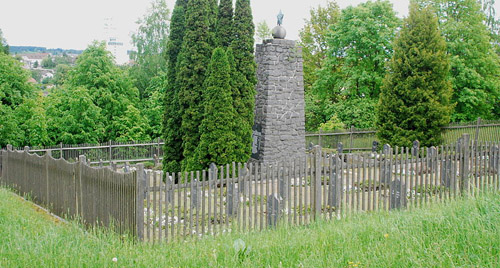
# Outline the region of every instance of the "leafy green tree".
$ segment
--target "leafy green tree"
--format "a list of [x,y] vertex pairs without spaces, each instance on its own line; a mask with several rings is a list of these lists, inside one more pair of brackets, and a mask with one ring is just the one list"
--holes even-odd
[[41,65],[44,68],[48,69],[52,69],[56,67],[56,63],[54,61],[52,57],[48,56],[48,57],[42,60]]
[[22,142],[25,138],[20,134],[22,133],[19,127],[19,125],[13,109],[9,106],[0,102],[0,147],[4,147],[8,144],[15,146],[21,146]]
[[15,109],[15,114],[16,120],[19,124],[19,130],[23,139],[20,145],[36,146],[49,145],[50,143],[49,135],[47,131],[48,128],[47,123],[47,118],[43,104],[44,102],[44,98],[41,94],[35,98],[24,99],[26,100]]
[[300,30],[299,34],[300,38],[299,44],[302,46],[304,75],[304,87],[306,92],[310,91],[314,82],[317,80],[317,72],[321,67],[322,62],[326,57],[328,49],[328,41],[327,39],[330,34],[330,27],[334,25],[338,22],[340,15],[340,10],[338,4],[333,1],[327,1],[326,6],[325,7],[319,6],[310,10],[310,19],[306,20],[304,28]]
[[105,119],[101,113],[102,109],[95,104],[91,95],[90,90],[82,86],[70,88],[66,85],[51,92],[45,101],[45,107],[47,119],[47,125],[49,137],[53,144],[61,143],[69,144],[92,143],[97,143],[105,141]]
[[256,65],[254,55],[254,39],[255,27],[253,23],[253,19],[252,12],[249,0],[237,0],[236,2],[233,29],[234,38],[231,44],[232,52],[234,60],[235,71],[241,74],[244,79],[239,79],[240,83],[234,85],[236,88],[238,96],[233,96],[236,113],[235,121],[242,124],[238,127],[242,128],[238,135],[239,139],[238,146],[243,152],[238,159],[239,162],[245,162],[251,157],[252,133],[252,128],[254,120],[255,92],[255,86],[257,82],[256,73]]
[[216,27],[217,47],[229,47],[231,43],[233,38],[232,34],[233,34],[232,28],[233,20],[233,0],[220,0],[217,17]]
[[187,6],[187,0],[177,0],[173,12],[170,25],[170,34],[165,56],[168,67],[166,78],[166,83],[164,95],[164,110],[162,134],[165,143],[164,148],[163,169],[167,172],[177,172],[181,171],[181,161],[183,160],[182,139],[181,125],[182,119],[182,113],[179,101],[179,85],[177,82],[178,63],[179,61],[178,56],[180,52],[185,32],[185,13]]
[[21,63],[9,55],[1,53],[0,56],[0,103],[14,109],[23,102],[24,99],[34,96],[34,86],[28,82],[30,75],[27,71],[22,68]]
[[328,37],[331,32],[330,28],[339,21],[340,13],[340,9],[336,2],[332,1],[327,1],[326,6],[319,6],[310,10],[310,19],[306,20],[304,28],[299,33],[300,38],[299,45],[302,46],[304,77],[304,85],[306,101],[306,130],[311,131],[316,131],[321,124],[329,120],[333,113],[332,107],[333,105],[329,99],[312,92],[312,86],[318,78],[317,74],[322,65],[324,60],[327,56],[328,46]]
[[[386,73],[385,64],[392,54],[392,41],[401,22],[396,16],[391,3],[387,1],[369,1],[354,7],[350,6],[343,10],[337,23],[331,26],[331,34],[327,41],[328,50],[326,58],[317,74],[317,79],[314,83],[313,90],[314,98],[328,100],[334,106],[339,106],[352,112],[359,113],[355,106],[349,107],[345,105],[351,104],[355,105],[362,104],[364,108],[373,108],[369,110],[363,110],[362,113],[375,114],[373,101],[378,99],[383,78]],[[373,125],[373,121],[366,121],[354,120],[354,127]],[[356,116],[352,115],[336,115],[342,119]],[[370,116],[359,117],[371,120]],[[325,102],[322,106],[330,106]],[[324,118],[332,118],[332,114]],[[350,122],[342,122],[348,126]]]
[[452,102],[456,104],[452,117],[452,121],[470,121],[480,117],[486,119],[498,118],[500,114],[500,66],[500,56],[496,54],[490,38],[490,34],[485,23],[486,18],[481,9],[481,4],[475,0],[430,0],[424,1],[420,0],[421,5],[431,5],[435,10],[440,21],[440,29],[446,39],[448,52],[451,56],[451,68],[450,73],[453,90]]
[[35,69],[39,67],[39,65],[38,61],[35,61],[33,65],[33,69],[34,67]]
[[166,72],[167,66],[165,55],[167,47],[169,33],[170,11],[167,6],[165,0],[154,0],[144,17],[138,20],[137,23],[139,26],[137,32],[132,35],[132,42],[137,51],[133,55],[132,59],[136,63],[131,67],[130,72],[131,76],[135,79],[135,85],[139,90],[141,99],[149,97],[152,92],[147,92],[152,78],[158,76],[161,72]]
[[329,49],[326,61],[318,74],[318,79],[314,86],[315,92],[334,101],[338,96],[345,95],[351,97],[363,97],[378,98],[383,78],[385,74],[385,62],[391,57],[392,49],[391,43],[394,38],[396,30],[400,23],[389,1],[369,1],[354,7],[350,6],[343,10],[337,24],[333,24],[331,37],[327,40]]
[[0,28],[0,53],[9,54],[9,47],[6,40],[3,36],[2,30]]
[[[83,87],[87,89],[94,104],[101,109],[101,112],[104,119],[106,133],[105,140],[111,140],[124,135],[122,129],[118,129],[112,122],[124,116],[128,109],[128,105],[133,105],[139,103],[138,90],[133,85],[131,80],[125,72],[114,65],[112,55],[106,50],[104,42],[94,42],[81,54],[77,60],[76,65],[68,74],[66,83],[70,89],[79,87]],[[142,119],[138,124],[145,120]]]
[[446,43],[438,28],[438,21],[435,15],[429,8],[419,9],[418,4],[412,3],[410,7],[409,17],[405,19],[402,29],[394,42],[394,53],[389,63],[390,70],[384,80],[379,102],[377,126],[378,130],[377,134],[381,140],[394,146],[411,146],[413,140],[419,140],[424,147],[441,144],[441,127],[449,123],[452,106],[450,102],[452,91],[448,75],[450,67],[450,62],[446,50]]
[[190,162],[186,169],[191,170],[206,168],[213,162],[219,165],[227,164],[237,160],[235,150],[237,145],[236,136],[233,130],[235,125],[240,123],[234,120],[235,114],[232,104],[232,93],[230,79],[230,66],[226,54],[222,48],[218,48],[214,50],[208,70],[207,78],[204,85],[206,89],[203,94],[204,117],[200,126],[200,132],[201,136],[199,145],[196,150],[197,156],[197,161]]
[[267,23],[265,22],[267,21],[262,21],[258,23],[257,23],[255,36],[256,38],[256,42],[258,43],[262,43],[263,40],[270,39],[272,38],[272,32]]
[[53,79],[53,83],[56,85],[61,85],[63,84],[65,80],[67,75],[71,69],[71,66],[70,66],[66,64],[58,64],[55,69],[55,73]]
[[146,141],[151,139],[149,135],[148,136],[149,127],[146,120],[144,120],[143,116],[138,108],[131,104],[129,104],[124,114],[116,119],[112,122],[113,128],[117,130],[116,136],[116,140],[124,142],[127,141]]

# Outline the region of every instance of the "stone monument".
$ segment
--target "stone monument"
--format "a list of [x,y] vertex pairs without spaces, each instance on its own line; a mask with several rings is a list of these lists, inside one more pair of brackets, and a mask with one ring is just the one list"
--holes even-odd
[[284,39],[286,32],[282,26],[283,15],[280,10],[278,17],[278,24],[273,30],[274,39],[264,40],[262,44],[257,44],[256,49],[257,76],[258,80],[256,91],[255,119],[253,129],[252,159],[262,162],[282,161],[305,156],[305,123],[302,49],[296,45],[296,41]]

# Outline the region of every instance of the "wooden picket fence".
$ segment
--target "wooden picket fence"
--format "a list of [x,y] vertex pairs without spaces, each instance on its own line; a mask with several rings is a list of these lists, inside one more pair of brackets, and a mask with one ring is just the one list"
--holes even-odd
[[84,156],[74,163],[52,158],[51,153],[41,156],[29,153],[28,148],[23,152],[8,150],[2,152],[2,175],[0,182],[11,187],[24,194],[29,194],[35,202],[48,208],[58,215],[78,218],[90,225],[114,225],[119,232],[127,232],[144,241],[153,243],[177,241],[192,237],[200,237],[231,232],[244,232],[261,230],[281,225],[304,225],[319,219],[329,220],[360,212],[400,209],[409,209],[452,199],[462,195],[477,195],[485,191],[498,191],[500,187],[500,157],[499,142],[475,142],[465,133],[456,143],[437,147],[420,148],[417,142],[412,148],[395,148],[385,145],[382,151],[355,153],[329,153],[317,146],[301,159],[287,159],[273,163],[234,163],[222,166],[211,165],[209,169],[194,172],[172,173],[144,169],[142,164],[127,168],[124,172],[113,171],[112,167],[93,168],[89,166]]
[[3,168],[0,179],[0,184],[12,188],[22,195],[28,196],[32,201],[48,209],[58,216],[76,219],[89,226],[97,225],[107,227],[112,226],[120,234],[128,234],[142,238],[143,226],[142,208],[144,197],[144,187],[138,174],[144,174],[143,167],[139,165],[137,171],[122,173],[115,172],[108,168],[98,168],[90,167],[84,156],[80,157],[79,161],[71,163],[62,158],[54,159],[49,151],[42,156],[29,153],[27,148],[23,151],[12,150],[12,146],[8,146],[6,150],[1,151]]
[[498,190],[500,162],[499,143],[473,143],[466,134],[456,144],[419,149],[417,142],[413,148],[391,148],[387,144],[381,152],[327,154],[318,146],[303,159],[295,159],[269,164],[255,163],[218,166],[213,165],[207,170],[185,173],[164,173],[160,171],[146,171],[145,220],[144,240],[152,242],[173,241],[186,238],[271,228],[278,224],[295,225],[307,224],[318,219],[333,219],[361,211],[372,211],[402,209],[425,206],[432,202],[440,202],[467,194],[478,194],[485,190]]

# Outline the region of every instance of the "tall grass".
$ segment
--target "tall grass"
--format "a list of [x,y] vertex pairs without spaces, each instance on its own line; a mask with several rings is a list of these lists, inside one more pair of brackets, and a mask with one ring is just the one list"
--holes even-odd
[[346,219],[328,222],[317,222],[309,226],[295,227],[280,227],[274,230],[244,234],[233,234],[217,237],[208,237],[200,240],[158,245],[141,244],[102,230],[83,231],[77,223],[57,223],[6,189],[0,188],[0,267],[214,267],[442,267],[500,267],[500,196],[491,194],[474,199],[459,200],[446,204],[435,205],[429,208],[410,211],[360,214]]

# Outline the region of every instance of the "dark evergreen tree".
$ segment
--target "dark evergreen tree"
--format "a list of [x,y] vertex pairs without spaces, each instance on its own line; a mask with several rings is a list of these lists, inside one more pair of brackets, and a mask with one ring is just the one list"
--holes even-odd
[[188,0],[177,0],[171,18],[169,39],[166,51],[166,60],[168,65],[167,76],[167,80],[164,98],[164,103],[165,111],[163,119],[163,138],[165,143],[164,150],[163,167],[166,172],[179,172],[181,169],[181,162],[183,158],[182,146],[181,119],[180,106],[178,96],[178,84],[176,84],[178,56],[180,52],[185,32],[185,12]]
[[234,106],[236,113],[235,121],[239,123],[242,129],[238,136],[238,147],[242,149],[244,154],[239,156],[238,161],[244,162],[248,160],[251,154],[252,134],[252,128],[254,120],[255,90],[255,86],[257,82],[256,75],[256,66],[254,56],[254,37],[255,27],[253,23],[253,18],[249,0],[237,0],[234,14],[233,31],[233,40],[231,44],[232,52],[234,56],[234,64],[236,71],[243,75],[244,79],[236,85],[239,96],[234,96],[235,103]]
[[422,146],[437,145],[441,143],[441,127],[449,123],[452,110],[450,100],[452,92],[448,74],[450,67],[450,62],[446,52],[446,43],[439,30],[437,18],[429,8],[419,9],[417,4],[411,3],[409,17],[404,21],[404,25],[394,43],[394,52],[389,65],[389,71],[384,80],[379,100],[378,119],[378,135],[381,140],[394,146],[411,146],[412,141],[419,140]]
[[221,0],[218,9],[216,28],[217,46],[220,47],[229,47],[231,43],[233,36],[232,23],[233,25],[233,11],[232,0]]
[[234,111],[232,103],[232,98],[230,70],[230,66],[226,54],[222,48],[218,48],[214,50],[207,73],[207,78],[204,85],[205,89],[203,95],[204,117],[200,126],[200,142],[197,148],[197,161],[188,166],[189,170],[207,168],[211,162],[222,165],[236,161],[236,155],[235,150],[237,145],[236,140],[236,136],[233,130],[235,125],[240,124],[234,118]]
[[212,0],[189,0],[187,7],[185,26],[186,31],[183,40],[182,48],[178,59],[177,70],[178,70],[176,83],[179,90],[179,109],[182,115],[182,122],[181,126],[183,155],[182,169],[186,170],[189,167],[196,166],[196,158],[195,151],[200,139],[199,128],[203,115],[202,107],[201,103],[202,93],[204,89],[203,85],[213,48],[211,44],[211,36],[210,29],[212,10],[211,6]]

